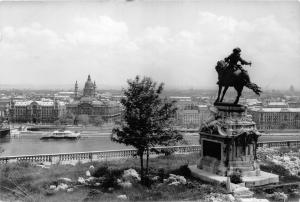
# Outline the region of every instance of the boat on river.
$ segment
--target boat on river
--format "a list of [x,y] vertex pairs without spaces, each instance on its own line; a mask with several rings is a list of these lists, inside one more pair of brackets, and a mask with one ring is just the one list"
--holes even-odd
[[53,131],[53,132],[42,137],[40,138],[44,140],[45,139],[72,139],[72,140],[80,138],[80,133],[76,132],[74,132],[67,130],[61,130],[63,131],[55,130],[57,131]]
[[11,129],[10,132],[11,137],[19,137],[20,135],[20,131],[17,129]]

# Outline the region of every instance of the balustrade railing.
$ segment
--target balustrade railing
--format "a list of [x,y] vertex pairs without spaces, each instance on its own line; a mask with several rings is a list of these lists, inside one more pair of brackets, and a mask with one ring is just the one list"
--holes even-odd
[[262,142],[258,142],[258,146],[261,147],[265,146],[268,147],[291,147],[300,146],[300,141],[298,140],[291,140],[287,141],[270,141]]
[[[136,149],[126,149],[124,150],[116,150],[100,151],[80,152],[68,153],[46,154],[30,155],[12,156],[8,156],[0,157],[0,164],[5,164],[9,162],[32,162],[39,163],[48,162],[52,164],[60,163],[64,163],[72,161],[82,161],[80,162],[97,161],[106,160],[120,158],[127,158],[136,155]],[[158,147],[154,147],[155,150],[167,152],[169,151],[170,153],[174,152],[177,154],[191,153],[200,152],[201,145],[186,145],[184,146],[180,146]],[[300,141],[296,140],[291,140],[289,141],[283,141],[277,142],[279,141],[258,142],[258,146],[261,147],[265,146],[268,147],[291,147],[300,146]],[[154,150],[150,150],[150,156],[158,155]]]
[[[80,152],[68,153],[46,154],[30,155],[14,156],[10,156],[0,157],[0,164],[5,164],[9,162],[32,162],[39,163],[48,162],[52,164],[69,162],[72,161],[80,161],[84,162],[93,161],[106,160],[118,158],[126,158],[134,156],[136,153],[136,149],[128,149],[124,150],[116,150],[100,151]],[[200,151],[200,145],[188,145],[184,146],[180,146],[160,147],[155,147],[156,150],[162,150],[166,151],[169,150],[178,154],[198,152]],[[150,156],[156,155],[155,151],[150,151]]]

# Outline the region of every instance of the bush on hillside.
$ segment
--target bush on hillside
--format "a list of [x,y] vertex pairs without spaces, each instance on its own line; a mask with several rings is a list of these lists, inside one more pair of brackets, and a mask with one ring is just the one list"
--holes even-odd
[[103,177],[101,185],[103,189],[107,190],[110,188],[115,188],[113,189],[119,188],[119,186],[117,180],[118,179],[120,178],[124,170],[124,169],[113,168],[109,168],[106,166],[101,166],[95,170],[96,171],[91,174],[95,177]]
[[92,174],[93,177],[102,177],[106,174],[108,173],[108,166],[101,166],[97,168],[96,169]]
[[181,166],[177,169],[172,171],[171,173],[173,174],[182,176],[186,177],[190,177],[191,176],[191,172],[189,168],[188,169],[188,164],[186,164]]
[[288,170],[281,165],[276,164],[272,162],[268,162],[267,164],[262,164],[260,165],[260,169],[263,171],[272,173],[282,176],[290,176],[290,174],[289,170]]
[[230,181],[235,184],[238,184],[243,182],[242,179],[241,173],[239,172],[233,172],[230,176]]

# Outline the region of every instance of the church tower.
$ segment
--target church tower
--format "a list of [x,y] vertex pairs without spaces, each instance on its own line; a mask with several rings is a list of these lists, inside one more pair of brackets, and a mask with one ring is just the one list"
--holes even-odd
[[85,86],[83,92],[83,96],[86,97],[93,97],[94,93],[94,85],[91,79],[90,75],[88,75],[88,78],[85,84]]
[[78,85],[77,80],[75,84],[74,98],[77,99],[78,97]]
[[96,82],[94,80],[94,87],[93,85],[94,89],[94,91],[93,94],[94,92],[93,97],[96,97]]

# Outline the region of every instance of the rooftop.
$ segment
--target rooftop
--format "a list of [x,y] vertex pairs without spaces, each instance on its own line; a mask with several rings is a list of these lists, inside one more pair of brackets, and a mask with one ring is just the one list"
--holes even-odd
[[206,105],[198,105],[199,109],[204,109],[202,108],[207,109],[208,109],[208,106]]
[[249,111],[266,112],[300,112],[300,108],[268,108],[252,107],[254,108],[249,108]]
[[[15,106],[28,106],[35,102],[36,103],[41,106],[52,106],[54,105],[54,101],[48,101],[50,100],[44,101],[38,101],[28,100],[26,101],[17,101],[15,102]],[[60,102],[59,100],[58,104],[61,105],[65,105],[65,103],[64,102]]]

